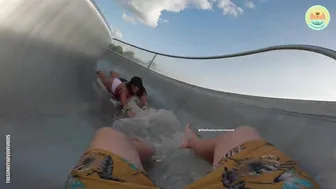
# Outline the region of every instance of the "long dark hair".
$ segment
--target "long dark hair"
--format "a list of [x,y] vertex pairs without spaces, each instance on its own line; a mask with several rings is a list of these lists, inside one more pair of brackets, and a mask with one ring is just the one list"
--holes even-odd
[[[135,95],[139,97],[140,97],[145,94],[146,96],[147,94],[146,90],[143,85],[142,81],[143,80],[139,77],[136,76],[132,78],[126,85],[129,92],[133,95]],[[133,94],[131,87],[131,85],[132,85],[139,88],[139,91],[135,94]]]

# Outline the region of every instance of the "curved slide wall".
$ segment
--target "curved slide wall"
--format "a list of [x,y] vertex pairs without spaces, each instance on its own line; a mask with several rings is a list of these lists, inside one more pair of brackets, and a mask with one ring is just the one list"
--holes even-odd
[[[16,189],[58,189],[63,187],[69,172],[87,146],[95,130],[88,114],[92,103],[92,83],[95,79],[95,64],[103,54],[112,40],[109,29],[90,1],[82,0],[0,0],[0,97],[0,124],[1,142],[5,140],[5,134],[11,134],[11,184],[5,185],[5,155],[1,152],[0,163],[1,189],[11,188]],[[0,145],[5,149],[4,142]]]
[[[14,0],[10,1],[0,0],[0,9],[2,13],[0,19],[0,58],[0,134],[11,134],[11,184],[6,185],[1,181],[0,188],[30,189],[62,188],[67,175],[89,143],[96,129],[107,124],[111,124],[112,118],[98,108],[92,90],[92,84],[95,80],[94,70],[97,62],[111,41],[110,32],[98,14],[86,0],[59,0],[55,1],[23,0]],[[118,55],[106,52],[102,59],[125,76],[139,75],[143,78],[150,95],[150,100],[154,107],[173,110],[183,124],[191,121],[199,128],[233,128],[239,125],[250,125],[258,129],[262,135],[297,160],[322,184],[323,188],[332,188],[335,184],[335,143],[334,134],[336,130],[335,115],[336,103],[269,99],[216,92],[189,85],[163,76],[138,65]],[[165,163],[158,166],[156,171],[168,174],[160,178],[165,188],[179,188],[198,178],[193,173],[205,173],[200,162],[190,161],[190,154],[186,155],[180,154],[180,157],[172,156]],[[1,156],[0,166],[4,167],[5,157]],[[5,178],[5,172],[3,167],[0,177]],[[201,133],[208,138],[212,133]]]
[[[270,141],[293,158],[301,163],[303,167],[320,182],[323,188],[331,188],[336,185],[335,180],[335,166],[334,162],[336,159],[335,150],[336,152],[334,134],[336,131],[336,102],[308,101],[255,97],[214,91],[190,85],[174,79],[168,78],[115,53],[108,51],[102,61],[110,65],[112,69],[117,71],[127,78],[137,75],[143,77],[145,85],[148,89],[150,103],[159,108],[172,109],[182,123],[193,122],[196,128],[234,128],[240,125],[248,125],[257,129],[263,137]],[[209,132],[200,134],[206,137],[217,135]],[[190,165],[187,171],[193,172],[198,170]],[[179,174],[177,170],[174,174]],[[175,181],[180,182],[177,178]],[[188,176],[188,172],[184,173]]]

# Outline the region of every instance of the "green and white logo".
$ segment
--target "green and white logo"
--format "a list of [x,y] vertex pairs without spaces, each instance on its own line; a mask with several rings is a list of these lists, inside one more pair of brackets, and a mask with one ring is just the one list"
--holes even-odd
[[330,21],[330,14],[328,10],[323,6],[319,5],[314,5],[316,6],[313,6],[307,10],[305,18],[307,24],[311,29],[316,30],[322,30],[327,27]]

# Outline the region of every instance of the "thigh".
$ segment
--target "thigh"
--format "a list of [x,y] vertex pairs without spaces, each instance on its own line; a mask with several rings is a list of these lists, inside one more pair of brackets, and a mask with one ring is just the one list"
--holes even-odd
[[239,146],[239,145],[248,141],[256,140],[260,140],[262,139],[258,132],[254,129],[250,127],[246,126],[242,126],[237,128],[232,132],[228,132],[218,137],[215,147],[213,165],[216,165],[225,155],[229,154],[233,155],[234,151],[232,151],[233,148]]
[[135,189],[142,188],[146,189],[152,188],[156,188],[154,184],[144,171],[140,159],[139,155],[131,139],[120,133],[110,128],[102,128],[97,131],[95,136],[88,149],[81,158],[77,164],[73,169],[65,187],[66,189],[70,189],[75,186],[83,185],[86,189],[97,188],[105,189],[114,188],[126,188]]
[[217,140],[219,141],[215,148],[215,157],[213,169],[203,178],[190,185],[187,189],[205,189],[210,185],[215,189],[229,189],[234,188],[245,189],[249,188],[268,189],[277,189],[294,188],[311,189],[319,188],[318,184],[305,172],[300,167],[297,162],[294,161],[267,141],[263,140],[253,128],[245,127],[240,127],[235,132],[224,134],[222,139]]
[[111,92],[111,88],[113,80],[106,78],[100,78],[100,79],[102,83],[109,92]]
[[123,134],[111,128],[106,127],[98,130],[95,135],[88,149],[88,150],[95,149],[99,149],[104,150],[119,156],[127,160],[133,164],[140,169],[143,169],[142,163],[141,163],[139,155],[134,144],[130,138]]

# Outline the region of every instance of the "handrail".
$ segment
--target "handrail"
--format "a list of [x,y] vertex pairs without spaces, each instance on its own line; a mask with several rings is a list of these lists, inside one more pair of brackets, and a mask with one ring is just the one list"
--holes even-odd
[[[114,40],[127,45],[141,50],[152,54],[153,56],[147,65],[147,61],[143,61],[133,56],[134,52],[129,56],[123,53],[122,49],[120,53],[118,49],[114,50],[111,46],[123,47],[119,44],[113,44],[106,50],[112,53],[116,54],[124,58],[128,59],[128,60],[155,72],[158,70],[153,70],[150,68],[156,59],[158,55],[162,55],[160,56],[182,59],[205,60],[228,58],[237,57],[241,56],[257,54],[269,51],[282,50],[297,50],[308,51],[323,55],[328,57],[332,59],[333,63],[336,63],[336,51],[332,49],[311,45],[301,45],[297,44],[291,45],[284,45],[272,46],[243,52],[239,53],[224,55],[217,56],[199,57],[189,57],[173,55],[166,54],[153,51],[136,46],[118,39],[112,38]],[[169,73],[168,75],[162,74],[169,77]]]
[[148,52],[153,54],[158,55],[174,58],[183,59],[204,60],[229,58],[243,56],[261,53],[264,52],[279,50],[300,50],[313,52],[324,55],[333,59],[336,60],[336,51],[323,47],[311,45],[296,44],[288,45],[279,45],[262,48],[254,50],[246,51],[244,52],[231,54],[214,56],[194,57],[183,56],[171,55],[157,52],[142,48],[129,43],[123,41],[119,39],[113,38],[113,40],[114,40],[132,47]]

